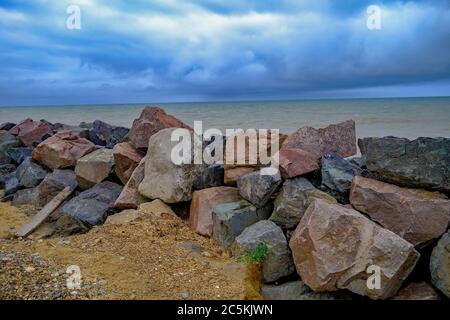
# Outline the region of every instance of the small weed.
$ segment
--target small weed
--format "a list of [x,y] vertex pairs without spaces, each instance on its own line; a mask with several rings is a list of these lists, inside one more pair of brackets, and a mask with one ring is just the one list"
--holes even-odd
[[246,262],[254,264],[256,264],[260,263],[265,259],[269,252],[269,249],[267,245],[263,242],[262,242],[257,245],[257,247],[252,250],[250,250],[243,254],[238,256],[237,259],[238,262]]

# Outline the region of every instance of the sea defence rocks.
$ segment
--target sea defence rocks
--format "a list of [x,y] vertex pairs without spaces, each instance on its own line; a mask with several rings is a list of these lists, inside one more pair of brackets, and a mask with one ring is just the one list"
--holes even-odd
[[43,207],[50,201],[60,192],[64,189],[69,186],[72,190],[76,189],[78,185],[75,173],[70,170],[64,170],[56,169],[51,173],[47,175],[44,179],[36,188],[36,194],[35,203],[36,207],[41,208]]
[[125,142],[114,145],[113,152],[115,164],[115,171],[117,176],[123,184],[126,184],[130,178],[133,172],[143,157],[140,153],[135,150],[129,143]]
[[355,177],[353,181],[350,196],[350,200],[353,207],[357,210],[366,214],[374,221],[378,223],[385,228],[397,234],[414,245],[420,247],[425,245],[431,241],[438,238],[447,230],[450,220],[450,201],[443,195],[436,192],[428,192],[421,190],[403,188],[375,180],[362,177]]
[[235,239],[235,243],[233,245],[233,251],[236,256],[243,255],[256,248],[259,244],[264,243],[268,248],[268,253],[262,263],[262,274],[264,282],[272,282],[289,275],[294,271],[294,266],[292,260],[291,254],[288,247],[287,241],[280,227],[268,220],[262,220],[248,227]]
[[31,158],[27,158],[21,165],[17,167],[17,171],[16,172],[18,180],[20,185],[26,188],[31,188],[37,186],[46,176],[49,172],[37,163],[33,162]]
[[9,157],[13,160],[13,162],[19,165],[27,158],[32,157],[32,149],[30,148],[22,147],[19,147],[15,148],[11,148],[6,152]]
[[52,169],[57,169],[74,167],[78,159],[95,150],[95,145],[91,142],[83,138],[82,138],[70,131],[61,131],[39,144],[33,151],[32,155],[34,160],[42,163]]
[[247,201],[241,199],[240,201],[228,203],[219,204],[214,207],[212,211],[213,229],[213,238],[219,242],[223,247],[228,248],[230,247],[237,236],[247,227],[261,220],[265,220],[269,217],[272,210],[272,206],[268,206],[264,208],[258,208]]
[[[176,128],[164,129],[151,136],[148,145],[148,154],[152,156],[147,157],[145,164],[145,176],[138,188],[139,192],[144,196],[151,199],[160,199],[167,203],[177,203],[191,200],[194,180],[204,167],[203,165],[189,164],[183,164],[177,165],[172,160],[172,150],[181,142],[175,141],[171,141],[172,134]],[[190,151],[193,152],[193,147]]]
[[308,288],[303,281],[293,281],[277,285],[264,285],[261,290],[261,294],[265,300],[352,300],[352,297],[350,293],[344,291],[330,292],[315,292]]
[[413,141],[404,138],[388,137],[382,138],[369,138],[359,139],[358,143],[365,163],[368,169],[374,172],[384,181],[407,187],[422,188],[448,192],[450,191],[450,138],[419,138]]
[[170,128],[182,128],[191,129],[189,126],[176,118],[168,114],[162,109],[158,107],[146,107],[142,112],[139,118],[134,120],[132,127],[127,135],[127,139],[134,148],[139,149],[147,149],[149,145],[149,140],[151,136],[163,129]]
[[135,209],[142,203],[143,203],[149,200],[140,194],[138,190],[138,187],[144,177],[145,171],[145,158],[143,158],[133,172],[116,201],[114,205],[116,209]]
[[351,185],[352,181],[355,176],[361,175],[362,169],[339,156],[333,153],[326,153],[321,160],[321,168],[322,186],[325,190],[329,190],[330,193],[342,202],[346,202]]
[[440,300],[439,294],[436,291],[429,283],[423,282],[414,282],[405,287],[398,291],[398,292],[395,296],[390,299],[392,300]]
[[272,175],[262,175],[260,171],[256,171],[242,176],[237,180],[237,187],[242,198],[247,200],[257,207],[260,208],[266,205],[270,199],[272,195],[278,188],[281,185],[282,181],[281,177],[279,173]]
[[194,190],[200,190],[208,188],[216,187],[224,185],[224,166],[220,164],[213,164],[208,166],[198,175],[194,181],[193,186]]
[[311,154],[316,156],[316,159],[320,159],[321,156],[329,152],[333,152],[343,157],[349,157],[356,154],[356,143],[355,122],[352,120],[348,120],[344,122],[330,125],[325,128],[317,129],[310,127],[304,127],[299,129],[287,138],[282,145],[282,149],[287,148],[295,148],[303,150]]
[[16,126],[16,124],[9,122],[4,123],[0,124],[0,131],[7,131],[11,129],[15,126]]
[[9,164],[12,162],[11,156],[7,153],[13,148],[18,147],[22,144],[21,143],[15,136],[6,132],[0,132],[0,165]]
[[433,249],[430,261],[431,280],[434,286],[438,289],[450,299],[450,230],[442,236],[442,237],[438,242],[435,248]]
[[212,211],[217,204],[235,202],[241,200],[237,188],[231,187],[214,187],[193,192],[190,208],[189,225],[196,232],[205,236],[211,236],[213,231],[213,222]]
[[51,134],[53,133],[52,129],[47,123],[40,121],[34,121],[28,118],[19,123],[14,127],[9,130],[10,134],[16,135],[23,144],[28,147],[33,147],[42,141]]
[[[375,299],[385,299],[394,295],[398,290],[403,282],[413,269],[419,259],[419,254],[411,244],[390,231],[382,228],[358,212],[336,204],[329,204],[322,200],[315,200],[308,208],[290,240],[290,244],[296,268],[303,281],[313,290],[317,292],[328,291],[335,291],[339,289],[347,289],[355,293]],[[380,289],[370,289],[367,285],[367,280],[370,275],[366,270],[373,265],[379,268],[380,282]]]
[[142,214],[149,215],[155,218],[160,218],[165,215],[171,216],[175,217],[176,215],[174,211],[166,204],[162,201],[158,199],[157,199],[150,202],[146,202],[139,205],[138,210],[138,211],[142,213]]
[[122,187],[114,183],[106,181],[96,185],[92,188],[82,192],[77,196],[70,200],[59,209],[60,214],[67,214],[90,226],[100,225],[106,220],[108,211],[113,207],[114,203],[121,191]]
[[102,181],[106,179],[113,174],[114,170],[114,160],[113,151],[110,149],[99,149],[95,151],[84,156],[78,160],[75,168],[75,172],[79,186],[83,189],[87,189]]
[[286,180],[280,192],[277,196],[274,203],[274,210],[270,218],[270,220],[274,222],[281,227],[285,229],[292,229],[296,227],[299,222],[312,201],[315,199],[322,199],[329,203],[337,203],[337,201],[331,196],[317,189],[306,179],[302,177]]
[[292,178],[303,175],[307,173],[313,172],[321,168],[318,163],[317,156],[301,149],[291,148],[282,148],[278,154],[279,163],[279,167],[281,174],[284,179]]
[[16,171],[16,166],[13,164],[3,164],[5,165],[0,165],[0,189],[3,189],[4,187],[5,180],[8,175]]
[[122,142],[126,135],[128,134],[129,130],[128,128],[113,126],[99,120],[93,121],[92,127],[89,131],[89,140],[95,144],[100,146],[104,146],[110,149],[114,147],[118,143]]

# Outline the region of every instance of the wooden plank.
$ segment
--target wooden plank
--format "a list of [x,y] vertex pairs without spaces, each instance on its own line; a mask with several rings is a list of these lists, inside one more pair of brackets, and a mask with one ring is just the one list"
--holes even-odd
[[28,235],[32,232],[44,222],[50,214],[54,212],[60,205],[64,200],[68,198],[73,191],[71,187],[68,186],[59,193],[49,202],[34,216],[17,231],[16,234],[17,237],[24,237]]

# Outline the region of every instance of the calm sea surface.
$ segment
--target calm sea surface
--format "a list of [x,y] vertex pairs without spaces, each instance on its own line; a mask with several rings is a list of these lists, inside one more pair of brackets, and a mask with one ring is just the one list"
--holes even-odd
[[[357,137],[380,136],[388,135],[411,138],[422,136],[438,137],[436,136],[450,137],[450,97],[444,98],[371,99],[343,100],[276,101],[264,102],[233,102],[158,104],[171,114],[179,118],[192,127],[194,120],[202,120],[204,129],[212,127],[221,129],[232,128],[252,128],[279,129],[285,133],[290,133],[303,126],[323,127],[329,124],[349,119],[356,120]],[[108,105],[57,106],[21,107],[0,107],[0,123],[7,122],[17,122],[27,117],[31,117],[36,120],[45,119],[51,122],[60,122],[70,124],[78,124],[82,121],[90,122],[97,119],[116,125],[130,127],[133,120],[138,117],[143,107],[150,104]]]

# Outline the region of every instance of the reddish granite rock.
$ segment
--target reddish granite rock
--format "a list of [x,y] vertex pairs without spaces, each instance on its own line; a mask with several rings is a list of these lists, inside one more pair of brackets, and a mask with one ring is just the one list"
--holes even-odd
[[45,136],[52,133],[52,129],[47,123],[40,121],[34,121],[30,118],[27,118],[19,123],[15,126],[9,130],[10,133],[16,135],[23,144],[28,147],[33,147],[35,144],[40,143]]
[[149,200],[142,196],[138,191],[138,187],[144,177],[145,171],[145,158],[142,158],[138,165],[134,170],[129,179],[122,190],[114,205],[117,209],[136,209],[141,204]]
[[317,160],[323,155],[328,152],[333,152],[342,157],[347,157],[355,155],[357,151],[356,146],[355,122],[352,120],[348,120],[341,123],[329,125],[329,127],[317,129],[310,127],[304,127],[299,129],[288,137],[283,143],[282,148],[298,148],[318,156]]
[[440,300],[439,296],[435,289],[429,284],[425,282],[419,282],[415,283],[412,283],[400,290],[398,292],[395,296],[390,299],[394,300]]
[[141,160],[142,160],[143,156],[138,152],[127,142],[123,142],[118,144],[114,146],[113,151],[115,163],[115,171],[117,175],[123,184],[126,184],[130,178],[133,172],[138,165]]
[[311,153],[300,149],[290,148],[283,148],[278,152],[279,160],[279,167],[282,177],[286,179],[295,177],[318,170],[320,169],[317,158],[317,155]]
[[229,187],[214,187],[196,191],[193,193],[190,211],[189,224],[194,231],[205,236],[212,236],[213,224],[212,212],[214,207],[218,204],[238,201],[241,199],[237,188]]
[[[290,245],[297,271],[305,283],[313,290],[317,292],[328,291],[335,291],[339,289],[347,289],[358,294],[368,296],[373,299],[385,299],[394,295],[415,266],[420,256],[411,244],[392,232],[381,227],[360,213],[337,204],[330,204],[322,200],[315,200],[308,208],[290,240]],[[373,265],[379,266],[380,276],[380,289],[368,288],[367,281],[374,271],[368,273],[367,268]]]
[[53,169],[74,167],[78,159],[95,150],[95,145],[86,139],[80,138],[77,134],[70,131],[61,131],[39,144],[33,151],[32,155],[33,159],[42,163],[48,167]]
[[441,236],[447,229],[450,219],[450,201],[446,199],[444,195],[436,192],[430,192],[419,190],[402,188],[372,179],[356,176],[353,180],[350,195],[350,201],[353,207],[357,210],[367,214],[371,219],[400,236],[414,245],[420,247]]
[[162,109],[158,107],[146,107],[142,112],[139,118],[134,120],[132,127],[126,138],[135,149],[147,149],[150,137],[154,134],[163,129],[170,128],[184,128],[191,129],[190,127],[178,119],[168,114]]

